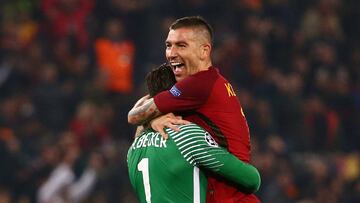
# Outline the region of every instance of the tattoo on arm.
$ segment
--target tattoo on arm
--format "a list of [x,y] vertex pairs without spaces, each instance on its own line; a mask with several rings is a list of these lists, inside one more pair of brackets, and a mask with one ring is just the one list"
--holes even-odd
[[135,103],[134,107],[137,107],[144,104],[144,102],[145,102],[151,97],[149,95],[145,95],[145,96],[141,98]]
[[154,98],[150,98],[141,105],[137,106],[134,106],[130,111],[128,115],[128,122],[132,124],[139,125],[141,125],[149,121],[157,116],[161,114],[157,107],[153,99]]

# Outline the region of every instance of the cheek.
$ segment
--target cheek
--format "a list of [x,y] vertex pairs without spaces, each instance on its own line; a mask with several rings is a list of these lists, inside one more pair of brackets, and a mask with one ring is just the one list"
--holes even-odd
[[193,54],[189,54],[185,56],[183,56],[183,58],[184,62],[188,65],[186,66],[190,66],[194,65],[195,61],[196,63],[196,58]]
[[170,53],[170,51],[168,50],[166,50],[165,53],[166,58],[168,58]]
[[197,67],[198,65],[199,59],[195,56],[193,55],[189,57],[187,61],[187,64],[190,70],[187,71],[192,71],[193,66],[194,67]]

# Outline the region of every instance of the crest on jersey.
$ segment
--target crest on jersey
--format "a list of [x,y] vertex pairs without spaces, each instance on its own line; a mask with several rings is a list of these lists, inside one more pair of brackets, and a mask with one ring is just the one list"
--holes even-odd
[[174,85],[170,90],[170,92],[173,96],[178,97],[181,95],[181,91]]
[[207,143],[211,146],[216,147],[218,147],[218,144],[217,143],[213,138],[207,131],[205,134],[205,139]]

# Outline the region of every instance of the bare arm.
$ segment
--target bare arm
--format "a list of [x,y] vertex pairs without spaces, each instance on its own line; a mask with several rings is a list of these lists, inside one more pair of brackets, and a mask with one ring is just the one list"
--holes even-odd
[[[159,132],[164,139],[168,139],[168,135],[165,133],[164,128],[167,127],[177,131],[179,130],[177,125],[182,124],[187,124],[191,122],[184,120],[180,117],[178,117],[171,113],[166,114],[161,116],[157,118],[161,113],[158,109],[153,99],[146,95],[137,101],[133,108],[129,111],[128,116],[128,122],[131,124],[138,125],[138,126],[150,123],[151,127],[156,131]],[[143,128],[138,127],[135,137],[140,133]]]
[[128,116],[128,122],[131,124],[137,125],[141,125],[148,122],[154,118],[160,115],[161,113],[158,109],[153,99],[146,95],[146,96],[137,101],[133,108],[129,111]]
[[135,103],[134,107],[139,107],[137,106],[143,105],[146,100],[150,99],[150,97],[148,93],[147,95],[146,95],[141,98]]

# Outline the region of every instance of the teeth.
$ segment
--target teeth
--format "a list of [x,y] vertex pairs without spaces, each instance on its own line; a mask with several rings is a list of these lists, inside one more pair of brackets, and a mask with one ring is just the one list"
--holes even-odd
[[173,66],[177,66],[181,64],[181,63],[176,62],[175,64],[175,62],[170,64]]

